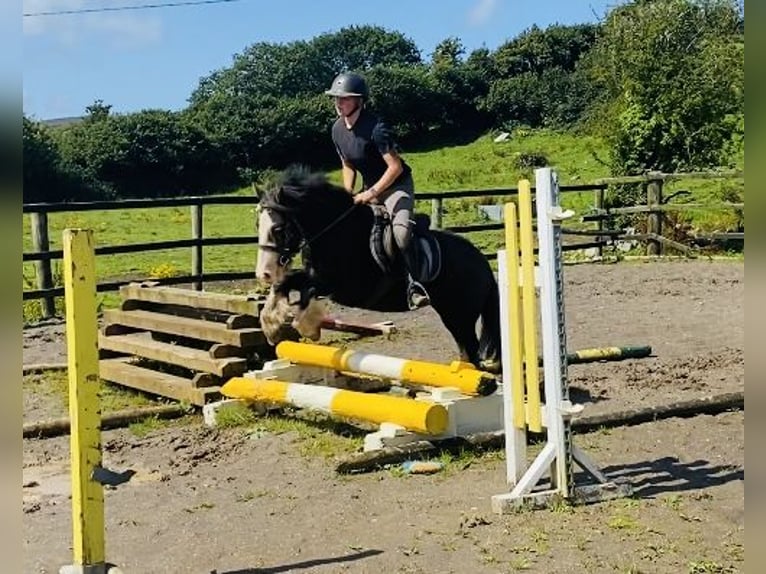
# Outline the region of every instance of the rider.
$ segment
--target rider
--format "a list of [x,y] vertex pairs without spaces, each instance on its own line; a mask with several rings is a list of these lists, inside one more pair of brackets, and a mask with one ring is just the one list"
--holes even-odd
[[347,191],[353,194],[358,171],[362,175],[363,190],[354,196],[354,202],[358,204],[378,203],[384,205],[391,219],[394,239],[402,255],[408,271],[407,297],[410,310],[430,304],[426,289],[412,277],[417,271],[417,244],[412,239],[412,216],[414,208],[414,184],[410,167],[400,156],[392,133],[382,120],[364,106],[370,92],[365,79],[357,73],[344,72],[336,76],[326,94],[334,97],[336,111],[339,117],[332,126],[332,139],[341,160],[343,184]]

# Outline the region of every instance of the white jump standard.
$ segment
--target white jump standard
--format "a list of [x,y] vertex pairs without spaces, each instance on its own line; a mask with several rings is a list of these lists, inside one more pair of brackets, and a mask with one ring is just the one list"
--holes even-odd
[[[557,497],[574,502],[585,502],[627,496],[633,492],[628,483],[610,481],[587,455],[573,444],[570,427],[571,416],[583,409],[569,402],[561,250],[561,221],[573,214],[563,212],[559,204],[557,176],[549,167],[535,170],[539,268],[534,268],[532,237],[531,185],[525,179],[519,183],[519,232],[517,228],[515,204],[506,204],[506,247],[498,253],[498,276],[501,295],[504,427],[506,443],[507,481],[512,491],[492,496],[492,511],[501,514],[523,505],[542,506]],[[544,405],[539,396],[535,295],[535,283],[539,289],[543,355]],[[546,430],[547,440],[541,452],[529,464],[526,451],[527,426],[534,431]],[[573,462],[577,464],[595,480],[588,485],[575,485]],[[547,472],[550,477],[547,486],[538,487]]]

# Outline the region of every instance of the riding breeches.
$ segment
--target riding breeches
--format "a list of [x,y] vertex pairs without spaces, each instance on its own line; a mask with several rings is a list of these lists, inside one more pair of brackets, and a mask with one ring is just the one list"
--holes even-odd
[[404,181],[390,188],[380,196],[378,201],[384,205],[391,219],[392,229],[394,239],[398,247],[402,252],[406,252],[412,236],[411,221],[413,216],[414,204],[414,184],[411,177],[407,177]]

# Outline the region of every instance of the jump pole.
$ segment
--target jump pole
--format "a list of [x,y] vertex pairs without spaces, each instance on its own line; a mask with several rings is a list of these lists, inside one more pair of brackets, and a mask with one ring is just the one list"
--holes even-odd
[[329,346],[289,341],[277,343],[276,350],[277,357],[288,360],[294,363],[332,369],[337,371],[358,373],[396,380],[407,383],[439,387],[452,387],[467,395],[490,395],[497,390],[497,381],[493,374],[476,369],[473,365],[458,361],[447,364],[413,360]]
[[243,377],[232,377],[221,388],[221,394],[230,398],[293,406],[321,412],[339,417],[354,418],[378,424],[387,423],[396,424],[407,430],[428,435],[439,435],[448,428],[448,412],[444,406],[429,401],[390,396],[371,394],[323,386],[288,382],[271,379],[258,379]]
[[[561,221],[572,215],[560,208],[557,176],[551,168],[540,168],[535,171],[538,242],[538,267],[534,268],[531,207],[531,188],[528,180],[519,181],[519,214],[514,204],[507,204],[505,209],[506,245],[498,254],[498,274],[501,308],[501,347],[503,366],[503,404],[506,445],[507,481],[512,491],[492,496],[492,510],[501,515],[523,505],[543,506],[557,497],[574,502],[587,502],[631,495],[632,489],[628,483],[610,481],[587,455],[572,443],[570,418],[582,408],[571,404],[568,391],[565,318],[564,313],[561,238]],[[545,402],[541,402],[539,392],[535,290],[539,290]],[[537,432],[545,427],[546,441],[542,451],[529,463],[526,451],[527,429]],[[578,486],[574,481],[574,462],[595,480],[594,484]],[[549,478],[547,487],[537,488],[547,471]]]

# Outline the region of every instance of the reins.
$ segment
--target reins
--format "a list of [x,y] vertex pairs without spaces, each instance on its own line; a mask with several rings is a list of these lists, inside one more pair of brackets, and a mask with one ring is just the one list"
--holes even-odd
[[[303,237],[303,239],[295,249],[294,251],[288,248],[281,249],[275,245],[264,245],[258,244],[259,249],[262,249],[276,252],[280,254],[279,262],[280,266],[285,267],[289,264],[293,257],[305,247],[309,247],[316,241],[333,228],[350,214],[357,205],[353,204],[311,238],[307,239],[303,230],[299,224],[293,218],[292,223],[296,226]],[[287,209],[275,203],[270,202],[263,206],[267,209],[271,209],[286,214],[293,210]]]

